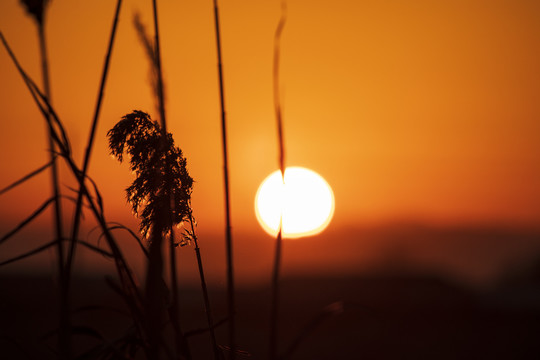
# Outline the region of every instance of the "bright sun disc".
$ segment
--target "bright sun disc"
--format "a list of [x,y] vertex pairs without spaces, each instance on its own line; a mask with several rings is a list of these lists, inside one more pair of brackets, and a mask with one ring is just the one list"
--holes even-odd
[[295,238],[317,234],[325,229],[333,216],[334,208],[334,197],[330,186],[322,177],[313,171],[302,167],[286,167],[284,179],[282,178],[280,170],[275,171],[264,180],[258,189],[255,199],[255,207],[257,219],[265,231],[271,235],[276,236],[279,228],[280,218],[282,214],[282,237],[287,238]]

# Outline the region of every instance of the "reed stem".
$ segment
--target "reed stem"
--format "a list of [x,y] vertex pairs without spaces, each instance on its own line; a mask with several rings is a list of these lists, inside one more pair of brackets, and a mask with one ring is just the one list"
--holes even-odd
[[[96,205],[94,197],[91,196],[85,183],[80,189],[87,200],[91,210],[100,227],[103,231],[105,238],[113,256],[120,280],[126,293],[126,298],[134,319],[139,325],[142,321],[141,306],[142,300],[132,273],[122,253],[108,227],[104,217],[99,194],[95,188],[98,205]],[[6,49],[9,55],[24,81],[32,97],[47,123],[51,136],[59,150],[59,155],[63,157],[74,176],[78,177],[81,172],[72,159],[68,140],[63,127],[48,99],[39,89],[35,83],[28,75],[21,66],[0,30],[0,40]],[[60,135],[55,132],[57,131],[53,125],[53,120],[58,128]]]
[[203,268],[202,258],[199,247],[197,237],[195,233],[194,225],[194,221],[191,210],[191,203],[190,205],[189,218],[191,230],[191,234],[195,245],[195,249],[198,267],[203,295],[205,310],[207,317],[207,321],[210,333],[211,341],[212,346],[215,360],[221,360],[222,356],[221,352],[217,344],[214,327],[214,322],[212,314],[208,291]]
[[217,50],[218,70],[219,91],[220,99],[221,119],[222,145],[223,160],[224,182],[226,226],[226,249],[228,296],[229,343],[230,350],[229,357],[231,360],[235,360],[236,352],[235,325],[235,289],[234,280],[233,257],[233,244],[231,230],[230,207],[230,190],[229,181],[228,158],[227,140],[226,117],[224,94],[222,56],[220,29],[219,12],[217,0],[213,0],[214,10],[214,18],[216,41]]
[[281,262],[282,244],[282,233],[281,224],[276,239],[274,260],[272,276],[271,291],[271,312],[270,317],[271,321],[270,338],[270,359],[273,360],[278,359],[278,333],[279,301],[280,290],[279,283]]
[[[281,16],[275,33],[274,42],[273,73],[273,83],[275,112],[277,127],[278,146],[279,152],[278,160],[283,183],[285,174],[285,154],[283,128],[282,109],[281,107],[279,81],[280,69],[280,43],[282,32],[286,22],[286,1],[281,1]],[[282,250],[282,218],[280,218],[279,230],[276,239],[274,260],[271,287],[270,344],[269,351],[269,356],[271,360],[276,360],[278,357],[278,336],[279,314],[279,304],[280,286],[279,285]]]
[[66,268],[67,284],[69,288],[73,260],[75,255],[76,245],[80,227],[83,200],[84,196],[81,190],[86,179],[92,151],[102,103],[103,99],[105,86],[112,52],[118,23],[122,0],[118,0],[107,50],[96,104],[93,118],[85,152],[81,173],[78,175],[79,187],[76,204],[73,223],[71,240],[68,255],[66,261]]
[[[55,232],[55,236],[57,243],[57,257],[60,288],[59,315],[59,334],[58,343],[59,359],[64,360],[70,359],[71,353],[70,308],[69,300],[66,295],[66,289],[67,285],[65,279],[64,254],[61,197],[59,186],[59,171],[56,159],[56,147],[52,136],[50,127],[48,127],[48,137],[49,152],[51,164],[51,179],[53,195],[54,199],[53,204],[53,219]],[[41,59],[41,66],[44,90],[44,94],[50,103],[51,101],[51,96],[47,50],[44,17],[38,23],[38,31]],[[50,113],[47,113],[47,122],[50,123]]]
[[99,91],[90,133],[83,161],[82,171],[78,177],[79,185],[74,216],[71,239],[65,265],[65,270],[62,291],[62,295],[63,301],[66,305],[70,304],[70,290],[73,262],[79,231],[81,218],[83,199],[83,192],[82,190],[88,169],[93,144],[103,97],[113,45],[115,37],[116,31],[122,0],[118,0],[107,52],[104,65]]
[[[172,297],[169,312],[174,332],[174,341],[177,357],[181,359],[191,359],[189,347],[180,327],[179,316],[179,306],[178,302],[179,296],[177,275],[176,272],[176,246],[174,242],[174,231],[172,227],[172,219],[174,211],[174,201],[172,189],[167,189],[170,196],[168,203],[168,207],[169,227],[169,236],[171,289]],[[154,65],[156,67],[158,84],[157,88],[162,136],[162,145],[165,150],[166,147],[166,140],[168,135],[165,106],[165,101],[161,55],[158,14],[157,1],[153,0],[153,12],[155,40]],[[150,268],[153,260],[152,255],[152,251],[150,251]],[[162,249],[160,244],[159,249],[154,249],[161,253]],[[147,296],[157,296],[157,294],[151,294],[147,293]],[[163,276],[162,269],[159,276]],[[158,260],[162,262],[162,257]],[[156,278],[157,281],[157,274],[155,274]]]

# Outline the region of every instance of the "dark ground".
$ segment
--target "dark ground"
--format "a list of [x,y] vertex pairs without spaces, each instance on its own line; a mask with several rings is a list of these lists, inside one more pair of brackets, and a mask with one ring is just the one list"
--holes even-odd
[[[540,359],[540,285],[513,284],[482,292],[472,290],[432,276],[372,275],[352,278],[287,279],[283,282],[280,327],[280,346],[283,353],[302,332],[306,336],[292,354],[292,359]],[[57,287],[50,278],[8,277],[0,277],[0,346],[3,359],[54,359]],[[73,323],[79,326],[75,340],[79,350],[99,342],[88,326],[98,331],[108,341],[123,335],[129,326],[129,318],[117,311],[91,308],[81,311],[84,306],[103,305],[122,310],[123,306],[118,297],[102,279],[75,279],[74,300],[77,310],[73,316]],[[249,354],[251,359],[267,359],[268,349],[269,307],[270,292],[267,287],[240,288],[237,293],[238,311],[237,323],[239,348]],[[199,288],[184,288],[182,294],[181,305],[183,329],[187,331],[204,327],[205,320]],[[208,336],[204,334],[189,337],[194,359],[210,359]],[[212,289],[212,300],[216,320],[226,317],[225,292],[221,289]],[[218,331],[218,341],[227,344],[227,325],[221,325]]]

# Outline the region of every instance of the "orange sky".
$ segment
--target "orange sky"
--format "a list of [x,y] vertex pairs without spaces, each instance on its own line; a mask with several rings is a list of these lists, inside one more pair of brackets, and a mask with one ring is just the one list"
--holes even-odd
[[[329,230],[403,219],[437,224],[490,223],[540,227],[540,3],[536,1],[324,1],[290,0],[281,58],[287,164],[308,167],[320,173],[332,185],[336,200],[335,216]],[[220,126],[215,45],[211,1],[161,1],[159,5],[169,128],[187,158],[190,172],[195,180],[193,207],[202,232],[220,233],[224,224]],[[272,39],[279,15],[279,1],[221,1],[225,87],[229,135],[233,231],[250,234],[267,240],[265,232],[257,226],[252,200],[260,182],[277,167],[276,133],[272,97]],[[108,0],[85,2],[53,0],[47,17],[53,102],[69,133],[76,158],[81,160],[93,112],[115,4]],[[132,179],[126,164],[120,165],[108,155],[105,133],[125,114],[136,108],[147,111],[157,118],[149,85],[148,63],[134,31],[131,18],[138,9],[150,28],[150,1],[127,0],[123,6],[90,172],[103,193],[108,219],[136,225],[124,200],[123,190]],[[0,139],[1,188],[47,161],[44,123],[4,49],[0,51],[0,105],[2,112]],[[0,28],[23,65],[36,80],[40,80],[36,27],[15,0],[0,2]],[[0,199],[0,233],[4,233],[49,196],[48,175],[43,175]],[[64,170],[63,184],[74,184]]]

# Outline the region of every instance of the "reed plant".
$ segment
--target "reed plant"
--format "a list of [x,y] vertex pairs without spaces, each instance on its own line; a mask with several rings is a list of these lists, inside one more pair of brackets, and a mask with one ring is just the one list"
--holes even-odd
[[[98,224],[109,247],[109,251],[105,251],[80,240],[75,240],[79,244],[84,245],[94,251],[110,257],[114,261],[120,281],[118,288],[121,292],[125,301],[132,314],[134,320],[138,320],[142,311],[141,298],[131,269],[121,251],[115,238],[111,232],[103,210],[103,200],[97,187],[91,179],[87,177],[90,183],[90,189],[85,182],[81,183],[80,191]],[[41,113],[46,122],[48,128],[58,150],[58,154],[63,160],[75,178],[80,178],[82,170],[73,159],[69,139],[61,121],[48,99],[20,65],[2,33],[0,31],[0,39],[24,81]],[[53,201],[48,201],[1,239],[6,241],[37,217]],[[55,240],[28,252],[17,256],[0,263],[0,266],[8,264],[37,254],[57,244]],[[71,356],[69,348],[58,348],[60,356]],[[20,185],[24,181],[39,173],[35,171],[15,183]],[[70,346],[62,342],[59,346]],[[67,311],[66,307],[62,311]]]
[[[64,262],[63,225],[63,221],[61,195],[59,183],[59,172],[57,160],[55,155],[56,151],[56,146],[53,139],[50,128],[47,128],[47,138],[49,149],[50,168],[52,193],[53,199],[52,205],[53,209],[53,226],[57,243],[57,262],[60,287],[60,299],[59,310],[60,314],[59,325],[59,339],[60,359],[69,359],[71,350],[69,311],[69,302],[66,296],[67,292],[66,275],[66,271]],[[46,28],[47,8],[50,1],[44,0],[37,1],[31,0],[22,0],[21,2],[30,16],[34,19],[37,26],[41,61],[41,69],[43,85],[43,92],[48,101],[52,103],[49,70],[49,63],[47,53]]]
[[[53,207],[54,239],[34,249],[1,262],[2,266],[31,257],[55,246],[60,283],[58,343],[56,349],[59,359],[131,359],[141,354],[149,360],[164,359],[192,359],[188,338],[196,332],[184,332],[180,320],[177,250],[193,242],[200,279],[207,325],[204,331],[210,333],[210,344],[215,360],[225,359],[223,349],[227,350],[229,359],[235,359],[240,352],[237,346],[233,245],[231,221],[227,134],[219,9],[217,0],[213,0],[213,9],[217,56],[225,204],[225,240],[226,246],[228,347],[219,345],[214,329],[223,322],[214,322],[191,201],[193,181],[187,169],[187,160],[167,129],[165,93],[161,56],[157,0],[152,0],[154,38],[149,37],[139,17],[135,17],[134,23],[149,59],[153,77],[152,85],[160,121],[153,120],[148,113],[138,110],[126,114],[107,134],[111,154],[121,162],[126,158],[136,176],[132,184],[125,190],[133,211],[140,219],[140,231],[142,238],[122,225],[109,222],[105,215],[102,196],[97,185],[88,173],[123,0],[117,1],[88,138],[81,166],[73,157],[69,138],[62,121],[52,105],[49,78],[45,29],[45,10],[49,1],[21,1],[37,23],[42,63],[43,88],[39,87],[22,67],[0,30],[0,39],[28,89],[45,122],[50,155],[48,163],[29,173],[0,191],[0,195],[17,187],[46,170],[51,172],[52,196],[24,220],[0,239],[0,245],[12,238],[47,209]],[[72,309],[71,296],[77,246],[83,246],[98,254],[108,257],[114,262],[117,279],[107,279],[107,284],[120,296],[129,312],[132,325],[120,338],[113,341],[106,339],[85,353],[76,355],[72,345],[72,338],[77,332],[71,317]],[[269,356],[271,360],[290,357],[306,335],[314,326],[312,322],[295,340],[280,357],[278,343],[280,271],[282,246],[281,227],[276,237],[274,262],[271,283],[271,316]],[[279,150],[279,166],[283,176],[285,172],[285,153],[282,112],[279,89],[280,40],[286,19],[285,1],[282,1],[281,15],[274,37],[274,100]],[[127,229],[139,245],[146,259],[145,288],[141,288],[114,234],[116,229]],[[60,160],[77,182],[75,202],[70,238],[64,235],[58,164]],[[107,245],[103,248],[82,239],[80,233],[84,207],[89,209]],[[183,230],[178,236],[175,231],[181,226]],[[172,327],[172,336],[165,330]],[[335,312],[332,308],[323,314]]]
[[[189,357],[189,352],[179,323],[178,294],[176,249],[179,245],[183,246],[191,242],[195,243],[195,250],[203,297],[204,304],[214,357],[218,360],[223,356],[216,340],[213,319],[200,249],[195,229],[195,222],[191,206],[191,188],[193,181],[189,176],[182,176],[187,174],[185,159],[180,162],[171,161],[162,163],[162,168],[155,172],[154,179],[166,179],[171,175],[175,176],[176,182],[162,184],[152,190],[155,194],[163,190],[170,193],[162,195],[169,198],[168,208],[164,208],[164,213],[169,215],[170,219],[167,225],[169,241],[169,258],[172,295],[169,311],[176,339],[175,344],[186,344],[185,346],[177,348],[177,352]],[[149,115],[138,112],[133,112],[147,117],[146,124],[154,129],[154,136],[164,139],[149,146],[158,147],[163,154],[177,154],[181,157],[181,151],[174,148],[171,134],[166,131],[167,122],[165,120],[165,91],[161,63],[157,4],[154,0],[153,4],[154,24],[154,40],[148,35],[139,15],[134,16],[134,25],[151,65],[151,82],[161,119],[159,126],[156,121],[152,127]],[[179,242],[175,242],[174,225],[181,222],[185,223],[184,232]],[[184,184],[189,187],[182,196],[183,202],[178,204],[174,189],[180,189]],[[147,287],[150,277],[156,277],[158,275],[147,273]],[[132,161],[139,158],[131,156]],[[145,167],[152,165],[151,160]],[[146,234],[147,229],[140,229]],[[134,139],[141,138],[141,136],[135,136]],[[148,291],[146,296],[152,296]],[[169,157],[163,155],[164,160]],[[157,264],[163,260],[156,260]],[[113,129],[109,134],[114,134]],[[180,218],[174,218],[180,214]]]
[[[58,175],[53,175],[53,182],[54,196],[47,201],[27,218],[2,238],[1,242],[6,241],[36,218],[51,204],[55,204],[55,218],[56,240],[25,253],[4,261],[0,265],[5,265],[37,254],[55,245],[59,248],[57,259],[59,266],[60,290],[60,319],[58,353],[60,359],[71,359],[71,335],[69,290],[75,246],[81,244],[101,254],[111,257],[115,262],[121,285],[122,292],[135,319],[139,318],[141,313],[140,298],[133,274],[109,228],[103,212],[102,198],[96,185],[86,174],[103,94],[117,24],[121,1],[118,0],[109,46],[107,53],[90,137],[82,168],[78,167],[73,159],[68,137],[61,121],[51,105],[49,88],[44,28],[44,11],[48,2],[44,1],[23,1],[28,11],[37,20],[40,39],[45,88],[43,92],[28,75],[20,65],[15,55],[1,32],[0,37],[3,44],[18,70],[45,120],[51,144],[51,161],[44,166],[32,172],[3,190],[7,191],[20,185],[47,168],[55,169],[57,156],[61,157],[66,163],[68,168],[79,182],[78,196],[74,219],[73,234],[67,259],[64,255],[64,244],[65,238],[62,234],[61,215],[56,209],[60,209],[60,196],[57,190]],[[99,225],[109,246],[111,252],[105,251],[84,241],[78,239],[78,225],[80,221],[83,201],[86,201]],[[86,181],[90,181],[90,190]]]

